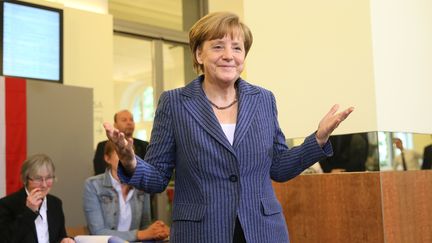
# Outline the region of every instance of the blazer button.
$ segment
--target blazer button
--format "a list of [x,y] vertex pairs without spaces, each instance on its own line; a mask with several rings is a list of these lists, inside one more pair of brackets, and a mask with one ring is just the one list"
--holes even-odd
[[238,181],[238,177],[235,175],[230,175],[229,178],[230,181],[233,182],[237,182]]

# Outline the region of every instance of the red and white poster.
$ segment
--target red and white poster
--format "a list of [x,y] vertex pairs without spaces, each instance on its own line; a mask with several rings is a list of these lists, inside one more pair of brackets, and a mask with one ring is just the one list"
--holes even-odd
[[27,126],[26,93],[26,79],[4,77],[0,77],[0,198],[17,190],[23,186],[20,179],[20,171],[22,163],[26,158],[27,154]]

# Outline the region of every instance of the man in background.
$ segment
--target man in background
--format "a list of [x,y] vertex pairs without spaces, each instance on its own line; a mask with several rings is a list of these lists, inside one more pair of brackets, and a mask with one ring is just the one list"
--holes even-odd
[[423,157],[422,169],[424,170],[428,169],[432,169],[432,144],[430,145],[429,145],[424,148]]
[[420,165],[419,160],[421,159],[421,155],[414,150],[410,149],[405,149],[402,140],[399,138],[393,138],[393,143],[396,148],[400,150],[400,154],[395,157],[393,163],[393,169],[396,170],[416,170],[420,169]]
[[[121,110],[114,115],[114,127],[125,134],[126,138],[132,138],[135,127],[133,116],[131,112],[127,110]],[[104,159],[104,149],[105,145],[108,140],[104,140],[106,141],[99,142],[97,146],[96,152],[93,160],[94,170],[95,175],[101,174],[105,172],[107,163]],[[144,158],[146,152],[146,148],[148,144],[148,142],[133,137],[133,142],[135,154],[141,158]]]
[[350,134],[338,135],[330,136],[330,140],[333,148],[333,156],[326,158],[318,162],[325,173],[344,172],[349,172],[366,171],[366,162],[368,157],[369,151],[369,142],[367,133],[356,133],[354,134]]

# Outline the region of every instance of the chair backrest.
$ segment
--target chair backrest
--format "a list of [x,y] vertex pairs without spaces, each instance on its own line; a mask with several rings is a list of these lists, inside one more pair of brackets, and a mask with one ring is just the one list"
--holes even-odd
[[66,231],[68,236],[70,237],[74,237],[78,235],[87,235],[89,234],[89,230],[88,230],[87,226],[78,226],[74,227],[66,227]]

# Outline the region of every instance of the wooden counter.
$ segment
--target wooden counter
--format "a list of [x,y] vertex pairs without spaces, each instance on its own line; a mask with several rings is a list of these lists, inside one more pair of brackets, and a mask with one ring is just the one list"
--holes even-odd
[[413,243],[432,242],[432,171],[408,171],[406,172],[372,172],[306,175],[302,175],[286,183],[273,183],[276,194],[283,208],[289,231],[291,243],[330,243],[354,243],[359,242],[384,243]]

